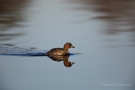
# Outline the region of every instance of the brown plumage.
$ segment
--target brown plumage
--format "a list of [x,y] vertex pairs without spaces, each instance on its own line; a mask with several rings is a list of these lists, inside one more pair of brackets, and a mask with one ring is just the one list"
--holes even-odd
[[49,51],[48,51],[46,55],[48,56],[59,55],[65,55],[69,54],[68,49],[73,48],[75,48],[71,43],[67,42],[66,45],[65,43],[63,48],[54,48]]

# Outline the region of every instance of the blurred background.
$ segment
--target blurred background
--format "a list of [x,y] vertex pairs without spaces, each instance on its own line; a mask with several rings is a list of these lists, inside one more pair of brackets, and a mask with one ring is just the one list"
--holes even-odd
[[71,42],[76,49],[70,49],[69,52],[74,53],[83,53],[78,55],[73,55],[67,58],[69,61],[76,62],[70,67],[65,67],[63,61],[55,61],[45,56],[41,57],[35,57],[13,56],[6,56],[0,55],[0,90],[42,90],[48,89],[52,90],[56,89],[63,90],[91,90],[89,89],[96,90],[135,90],[135,54],[135,0],[0,0],[0,47],[5,46],[17,47],[24,48],[33,48],[39,50],[49,50],[55,47],[62,47],[67,42]]

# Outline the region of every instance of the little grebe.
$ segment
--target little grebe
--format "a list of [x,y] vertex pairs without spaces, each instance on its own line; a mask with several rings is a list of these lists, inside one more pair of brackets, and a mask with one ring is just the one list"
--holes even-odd
[[68,49],[73,48],[75,48],[71,43],[67,42],[64,46],[63,48],[54,48],[49,51],[48,51],[46,55],[48,56],[61,55],[68,55],[69,54]]

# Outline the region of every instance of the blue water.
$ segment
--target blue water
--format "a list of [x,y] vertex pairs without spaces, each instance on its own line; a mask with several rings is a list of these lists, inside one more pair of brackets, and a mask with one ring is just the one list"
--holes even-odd
[[[5,44],[10,43],[14,45],[8,47],[19,47],[19,52],[21,47],[27,54],[27,49],[35,52],[40,51],[47,51],[53,48],[58,47],[62,47],[67,42],[71,42],[75,48],[73,49],[69,49],[69,53],[82,53],[80,54],[72,55],[68,57],[54,57],[57,58],[66,58],[67,63],[75,63],[70,67],[66,67],[63,60],[53,60],[46,56],[42,56],[34,57],[24,56],[0,55],[0,86],[1,90],[57,90],[91,90],[102,90],[100,89],[107,90],[134,90],[135,86],[135,82],[134,78],[135,74],[134,68],[135,70],[135,50],[132,35],[134,34],[130,32],[126,32],[118,34],[113,34],[111,35],[103,33],[106,28],[107,30],[107,22],[100,19],[96,19],[94,18],[103,14],[95,11],[92,8],[88,10],[82,9],[77,8],[83,8],[84,4],[79,3],[67,2],[67,0],[62,1],[60,0],[34,0],[29,3],[21,12],[23,21],[18,22],[14,22],[21,25],[20,27],[16,26],[10,27],[5,33],[9,34],[18,33],[24,33],[21,35],[15,36],[8,40],[4,40],[0,42],[0,44]],[[4,33],[1,30],[0,33]],[[34,47],[35,49],[29,49]]]

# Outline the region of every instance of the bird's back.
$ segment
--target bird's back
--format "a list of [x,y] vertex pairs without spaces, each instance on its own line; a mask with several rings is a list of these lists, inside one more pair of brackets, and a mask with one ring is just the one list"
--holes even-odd
[[50,51],[48,51],[46,55],[48,56],[57,55],[64,55],[68,54],[68,51],[67,51],[62,48],[55,48],[51,49]]

